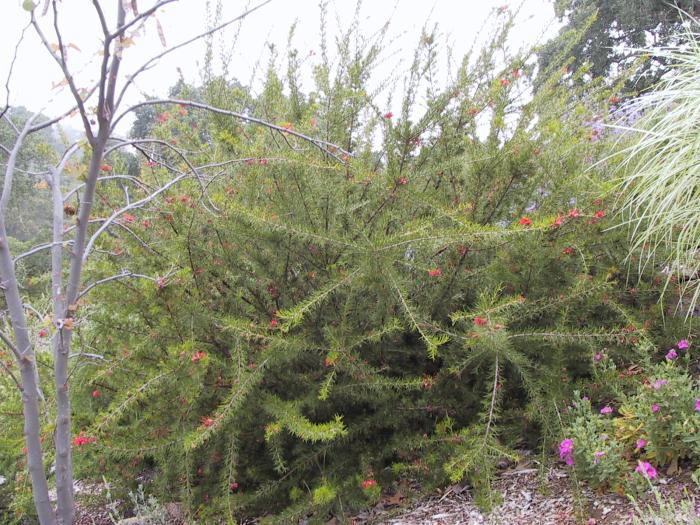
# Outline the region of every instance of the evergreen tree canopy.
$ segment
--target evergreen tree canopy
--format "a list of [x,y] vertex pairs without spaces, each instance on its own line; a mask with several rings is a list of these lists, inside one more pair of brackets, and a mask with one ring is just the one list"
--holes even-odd
[[[588,63],[590,76],[606,78],[631,65],[635,59],[626,48],[670,45],[678,40],[683,29],[684,11],[693,17],[698,11],[698,1],[692,0],[553,0],[556,15],[566,22],[558,37],[547,43],[539,53],[540,64],[546,68],[563,50],[573,58],[572,69],[577,70]],[[628,82],[627,90],[638,92],[654,84],[668,69],[667,59],[655,56],[643,63]],[[583,31],[567,49],[571,42],[571,31]]]

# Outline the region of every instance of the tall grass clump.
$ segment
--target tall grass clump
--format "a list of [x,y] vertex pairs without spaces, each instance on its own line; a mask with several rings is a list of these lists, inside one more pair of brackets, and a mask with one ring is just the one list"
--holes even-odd
[[635,51],[644,55],[665,55],[673,65],[668,73],[654,89],[635,100],[629,113],[640,117],[631,125],[620,125],[619,129],[624,131],[618,144],[622,158],[620,166],[623,171],[621,185],[623,199],[621,208],[625,224],[629,226],[631,238],[631,260],[637,260],[640,266],[652,264],[664,269],[668,276],[666,284],[680,282],[680,305],[689,317],[700,297],[697,275],[700,270],[700,199],[700,128],[700,46],[698,35],[689,31],[680,44],[660,49],[644,49]]

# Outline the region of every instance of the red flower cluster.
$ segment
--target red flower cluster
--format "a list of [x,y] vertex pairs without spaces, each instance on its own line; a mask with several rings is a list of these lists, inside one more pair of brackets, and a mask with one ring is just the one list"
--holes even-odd
[[122,217],[124,222],[128,224],[132,224],[134,223],[136,219],[135,216],[129,213],[124,213]]
[[408,183],[408,178],[406,177],[400,177],[398,181],[398,184],[401,185],[407,185]]
[[101,393],[99,389],[94,389],[91,394],[93,398],[99,398],[101,395]]
[[191,359],[193,363],[197,363],[201,360],[205,359],[207,354],[203,350],[202,352],[198,351],[196,351]]
[[214,423],[214,419],[207,417],[202,416],[200,420],[201,423],[204,428],[210,428]]
[[100,166],[100,170],[105,172],[109,172],[113,169],[111,165],[107,164],[103,164]]
[[510,82],[508,79],[504,78],[501,79],[500,80],[500,85],[503,87],[507,87],[510,83]]
[[47,328],[43,328],[39,330],[38,335],[41,338],[46,338],[49,334],[49,332]]
[[270,328],[275,328],[277,327],[279,323],[277,319],[274,318],[270,320]]
[[517,223],[523,226],[529,226],[532,224],[532,220],[529,218],[525,216],[524,215]]
[[428,271],[428,275],[431,277],[438,277],[442,275],[442,272],[440,268],[435,268]]
[[93,436],[85,436],[83,432],[80,432],[79,435],[74,438],[72,442],[74,446],[81,446],[87,444],[91,444],[96,442],[97,438]]
[[370,478],[362,481],[361,485],[362,489],[367,489],[377,485],[377,481],[371,478]]
[[479,316],[476,316],[474,320],[474,324],[477,326],[484,326],[488,324],[488,320],[483,318]]
[[388,112],[383,115],[383,117],[386,119],[390,119],[394,116],[392,112]]

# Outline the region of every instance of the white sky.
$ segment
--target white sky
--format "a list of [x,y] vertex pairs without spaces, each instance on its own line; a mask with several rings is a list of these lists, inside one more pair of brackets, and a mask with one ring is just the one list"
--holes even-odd
[[[401,67],[408,68],[422,27],[427,20],[438,25],[443,43],[450,42],[457,58],[470,48],[477,33],[491,12],[502,5],[517,8],[519,2],[503,0],[375,0],[362,5],[362,29],[369,35],[390,20],[389,35],[394,38],[386,53],[388,59],[378,72],[380,78],[389,76]],[[308,60],[318,60],[320,25],[318,0],[274,0],[269,4],[252,14],[243,22],[230,69],[245,84],[249,79],[258,60],[264,65],[268,59],[267,42],[274,43],[284,57],[289,27],[297,20],[295,44],[301,58],[315,52]],[[51,87],[63,78],[57,65],[40,44],[34,30],[29,28],[20,48],[10,84],[10,103],[54,115],[68,108],[72,102],[66,89]],[[69,49],[69,63],[76,72],[79,86],[88,87],[98,74],[98,52],[101,48],[99,25],[91,1],[85,0],[60,0],[59,15],[64,44],[73,43],[81,50]],[[177,51],[139,79],[127,102],[135,103],[146,94],[162,96],[178,78],[177,67],[181,70],[186,82],[199,83],[200,67],[204,54],[204,46],[202,42]],[[158,18],[168,45],[177,44],[206,29],[206,0],[179,0],[164,8]],[[554,20],[552,0],[524,0],[516,26],[511,36],[512,45],[516,47],[542,42],[545,36],[553,36],[559,26]],[[5,85],[15,45],[30,16],[21,8],[22,0],[4,0],[0,24],[0,106],[4,106],[7,91]],[[149,58],[164,49],[158,37],[155,21],[149,20],[144,35],[136,39],[135,45],[125,50],[122,75],[134,70]],[[355,0],[330,1],[327,33],[332,39],[337,33],[338,23],[345,29],[353,19]],[[223,21],[244,12],[246,5],[255,6],[261,0],[223,0]],[[50,13],[40,20],[49,41],[56,42]],[[116,10],[116,0],[102,0],[102,4],[110,19]],[[234,26],[221,35],[219,42],[232,42],[238,27]],[[156,0],[137,0],[141,12],[154,4]]]

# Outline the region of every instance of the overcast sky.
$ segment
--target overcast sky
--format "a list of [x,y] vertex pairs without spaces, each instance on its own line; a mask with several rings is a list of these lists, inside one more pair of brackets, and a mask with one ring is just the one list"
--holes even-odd
[[[409,64],[422,27],[428,21],[438,24],[442,42],[451,44],[457,57],[470,48],[477,33],[493,10],[506,6],[514,10],[520,3],[501,0],[375,0],[364,3],[361,10],[362,30],[369,35],[389,20],[392,41],[378,76],[385,77]],[[290,26],[297,21],[295,45],[301,56],[312,62],[318,59],[320,24],[319,0],[274,0],[246,18],[242,25],[230,27],[218,40],[227,49],[240,29],[237,44],[233,51],[230,69],[237,78],[247,83],[257,62],[265,63],[270,55],[266,43],[285,49]],[[57,65],[42,47],[34,30],[29,28],[20,47],[9,86],[11,105],[21,105],[53,115],[68,107],[71,101],[64,87],[52,87],[63,79]],[[75,44],[69,51],[69,62],[82,86],[87,87],[97,78],[98,52],[101,48],[99,27],[92,2],[85,0],[61,0],[59,4],[59,18],[64,44]],[[178,67],[188,82],[198,83],[205,46],[200,42],[163,59],[153,70],[141,76],[128,101],[134,103],[145,95],[163,95],[178,78]],[[165,7],[158,17],[167,46],[177,44],[205,30],[207,1],[203,0],[180,0]],[[533,44],[555,33],[557,29],[550,0],[524,0],[511,40],[513,46]],[[16,43],[30,16],[21,8],[22,0],[3,0],[4,4],[0,21],[0,105],[4,106],[7,93],[5,83]],[[135,45],[125,50],[122,75],[134,70],[150,57],[163,51],[155,20],[149,20],[144,34],[136,39]],[[355,7],[354,0],[337,0],[329,2],[328,36],[336,36],[338,27],[347,27],[352,20]],[[246,6],[256,6],[261,0],[223,0],[223,21],[244,12]],[[57,41],[52,29],[51,13],[40,19],[48,40],[53,43]],[[112,18],[117,0],[102,0],[105,11]],[[154,4],[155,0],[137,0],[142,11]]]

